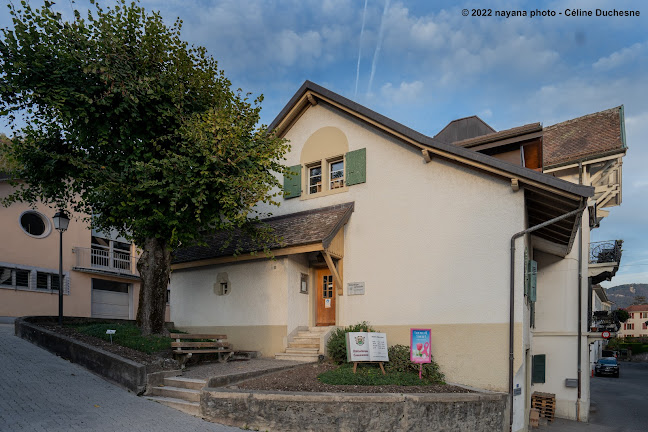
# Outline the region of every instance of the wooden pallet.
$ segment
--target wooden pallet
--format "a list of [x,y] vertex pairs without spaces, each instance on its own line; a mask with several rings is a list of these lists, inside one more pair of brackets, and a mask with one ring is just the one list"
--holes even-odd
[[550,422],[554,420],[555,410],[555,394],[536,392],[532,393],[532,401],[531,405],[533,409],[537,409],[539,412],[539,416],[543,418],[547,418]]

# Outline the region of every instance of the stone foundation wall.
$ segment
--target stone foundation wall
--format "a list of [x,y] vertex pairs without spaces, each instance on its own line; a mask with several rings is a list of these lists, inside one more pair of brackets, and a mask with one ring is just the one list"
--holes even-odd
[[201,394],[201,415],[207,419],[219,423],[256,430],[279,431],[355,432],[364,431],[405,431],[492,432],[508,430],[507,399],[506,394],[496,393],[423,394],[357,394],[303,393],[293,392],[275,393],[260,391],[229,390],[206,387]]

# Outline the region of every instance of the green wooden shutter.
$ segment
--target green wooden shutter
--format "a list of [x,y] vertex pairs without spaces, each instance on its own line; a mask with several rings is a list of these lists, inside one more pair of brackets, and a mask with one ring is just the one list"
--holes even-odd
[[536,302],[537,296],[537,262],[532,259],[529,263],[529,300],[532,302]]
[[358,184],[366,182],[366,148],[357,150],[346,153],[346,182],[347,186]]
[[299,197],[301,194],[301,165],[297,165],[289,167],[289,171],[291,171],[291,174],[284,174],[284,197],[287,199]]
[[546,358],[546,355],[542,354],[543,355],[534,355],[532,358],[532,383],[545,383]]

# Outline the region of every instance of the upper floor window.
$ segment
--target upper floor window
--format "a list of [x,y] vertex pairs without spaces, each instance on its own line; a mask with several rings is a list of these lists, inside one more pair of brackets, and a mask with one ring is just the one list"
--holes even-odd
[[308,186],[309,194],[313,194],[318,193],[322,191],[322,168],[321,164],[317,164],[319,165],[312,166],[308,168]]
[[319,129],[310,135],[303,144],[298,165],[289,166],[287,171],[284,175],[284,198],[289,199],[300,197],[305,199],[339,193],[347,191],[347,187],[366,182],[366,148],[349,151],[349,144],[346,136],[339,128],[327,126]]
[[40,238],[46,237],[50,233],[51,229],[49,219],[40,213],[32,210],[29,210],[22,213],[20,217],[20,224],[24,232],[33,237]]
[[340,159],[329,162],[329,189],[331,190],[341,188],[344,186],[344,159]]

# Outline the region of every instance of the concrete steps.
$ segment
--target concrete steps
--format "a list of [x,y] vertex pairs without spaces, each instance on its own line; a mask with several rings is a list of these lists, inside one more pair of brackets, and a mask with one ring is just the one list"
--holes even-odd
[[320,353],[321,339],[330,329],[330,327],[308,327],[308,330],[299,330],[288,344],[284,353],[276,353],[275,359],[309,362],[313,362],[318,361]]
[[205,380],[194,379],[179,377],[169,377],[164,379],[164,385],[158,386],[151,389],[146,397],[150,400],[152,400],[193,415],[200,416],[200,398],[201,390],[206,384]]
[[275,353],[275,359],[282,360],[288,360],[306,362],[313,362],[318,361],[319,354],[315,354],[293,353]]
[[199,417],[200,415],[200,404],[195,402],[188,402],[184,400],[180,399],[171,398],[165,397],[161,397],[147,396],[147,399],[158,402],[165,405],[183,412]]

